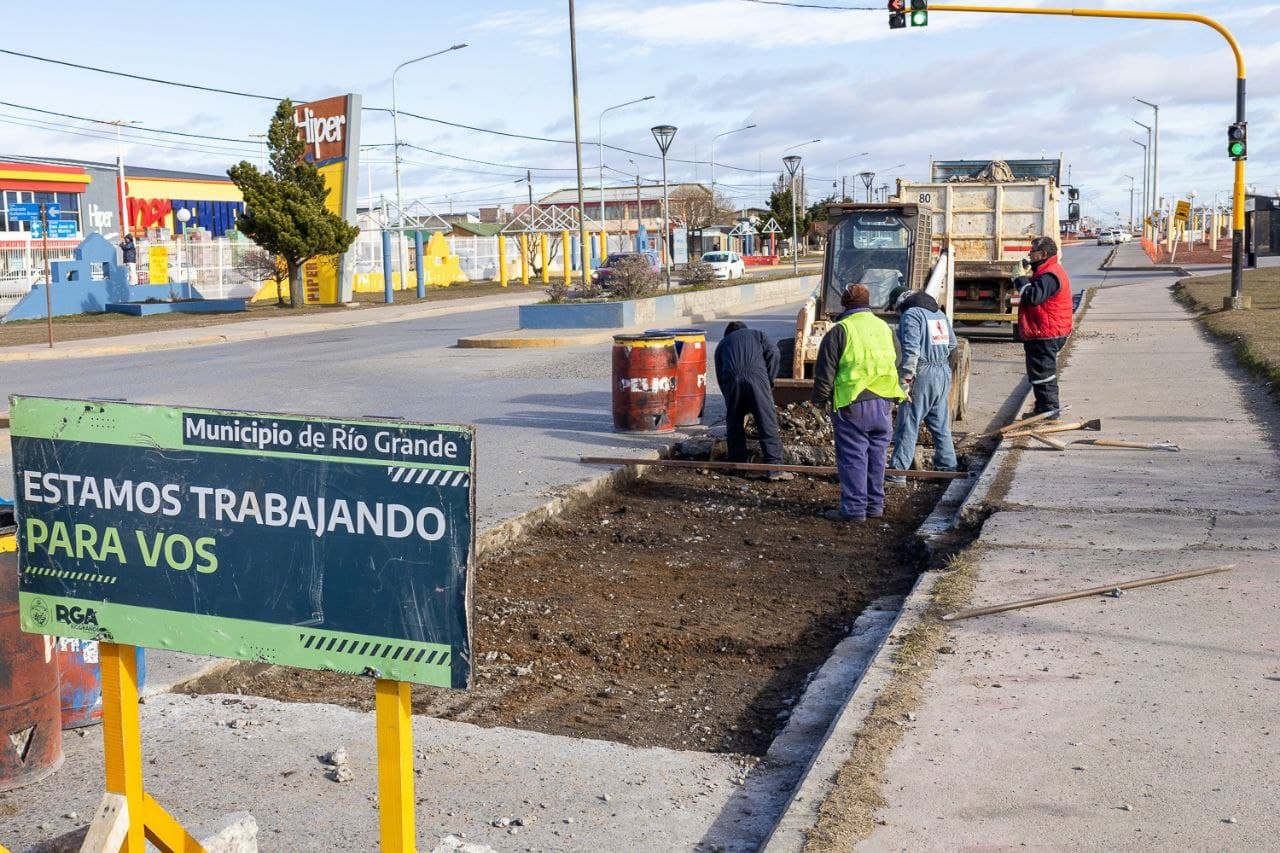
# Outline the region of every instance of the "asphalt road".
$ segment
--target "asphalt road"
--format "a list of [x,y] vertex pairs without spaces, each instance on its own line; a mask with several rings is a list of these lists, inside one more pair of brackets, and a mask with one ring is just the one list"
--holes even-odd
[[[671,441],[671,436],[641,436],[614,433],[610,409],[610,347],[606,344],[574,348],[509,350],[459,349],[453,345],[460,337],[516,327],[516,309],[493,309],[344,330],[162,352],[79,360],[0,364],[0,392],[51,396],[112,398],[140,402],[336,416],[394,416],[416,421],[466,423],[478,426],[478,523],[481,529],[538,505],[563,488],[598,475],[604,469],[581,466],[580,455],[628,455],[650,450]],[[993,340],[974,340],[972,418],[961,430],[983,429],[998,413],[1023,372],[1021,350],[1003,331]],[[1108,247],[1069,247],[1065,261],[1077,288],[1113,281],[1095,272]],[[791,333],[798,304],[748,314],[741,318],[778,339]],[[715,381],[710,382],[706,423],[713,425],[724,417]],[[725,321],[708,325],[710,340],[718,340]],[[10,479],[8,453],[2,454],[2,470],[6,486]]]

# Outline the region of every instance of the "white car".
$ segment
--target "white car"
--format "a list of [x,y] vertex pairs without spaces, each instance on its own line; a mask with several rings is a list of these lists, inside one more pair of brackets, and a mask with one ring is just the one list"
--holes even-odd
[[745,264],[741,256],[733,252],[716,251],[702,254],[701,261],[710,265],[713,269],[717,279],[730,279],[743,277],[745,273]]
[[1114,231],[1116,238],[1116,242],[1119,243],[1130,242],[1133,236],[1126,230],[1122,229],[1118,229]]
[[1111,230],[1099,231],[1096,243],[1098,245],[1114,245],[1119,242],[1116,231]]

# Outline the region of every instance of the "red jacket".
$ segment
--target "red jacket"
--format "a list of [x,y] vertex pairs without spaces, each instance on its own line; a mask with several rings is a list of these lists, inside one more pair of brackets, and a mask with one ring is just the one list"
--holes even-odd
[[[1019,340],[1049,339],[1069,336],[1073,328],[1073,302],[1069,278],[1056,255],[1043,261],[1034,268],[1030,281],[1023,279],[1019,281],[1022,298],[1019,305],[1017,330]],[[1047,279],[1051,275],[1058,283],[1058,289],[1036,304],[1030,304],[1029,296],[1033,292],[1045,289],[1044,285],[1053,286]]]

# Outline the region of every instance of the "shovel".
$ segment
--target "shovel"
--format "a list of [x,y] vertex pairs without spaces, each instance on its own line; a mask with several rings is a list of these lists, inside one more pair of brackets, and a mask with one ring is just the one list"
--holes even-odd
[[1089,444],[1097,446],[1122,448],[1180,452],[1179,446],[1169,442],[1161,442],[1147,443],[1114,439],[1085,439],[1072,442],[1076,444]]
[[1053,410],[1016,421],[1001,427],[994,431],[982,434],[978,438],[986,438],[1004,434],[1012,431],[1024,429],[1032,424],[1057,417],[1061,412],[1071,407],[1069,405],[1057,410]]
[[1010,432],[1004,434],[1004,438],[1022,437],[1033,433],[1044,434],[1077,430],[1094,431],[1100,431],[1102,427],[1100,418],[1087,421],[1037,426],[1033,429]]

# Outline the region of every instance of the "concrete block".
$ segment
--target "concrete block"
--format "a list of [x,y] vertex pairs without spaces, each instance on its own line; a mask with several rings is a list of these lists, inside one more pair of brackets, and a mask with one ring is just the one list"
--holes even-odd
[[255,819],[249,812],[241,811],[230,813],[211,826],[204,827],[192,834],[197,837],[207,853],[258,853],[257,836],[258,827]]

